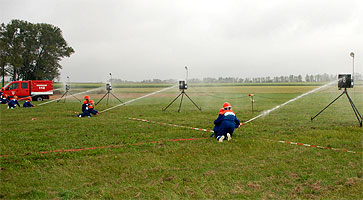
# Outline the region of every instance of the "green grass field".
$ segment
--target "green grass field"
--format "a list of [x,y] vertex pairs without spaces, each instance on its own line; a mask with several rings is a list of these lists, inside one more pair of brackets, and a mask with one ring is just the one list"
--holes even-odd
[[[333,86],[304,97],[245,125],[235,131],[233,140],[220,143],[208,136],[212,133],[183,128],[147,123],[126,119],[131,117],[192,127],[212,129],[219,109],[225,101],[230,101],[239,120],[246,121],[263,112],[317,87],[313,85],[276,85],[272,86],[260,85],[243,86],[225,85],[207,87],[191,86],[186,92],[203,109],[200,113],[188,99],[184,98],[181,110],[178,114],[179,99],[165,112],[160,111],[180,92],[176,88],[111,110],[91,118],[78,118],[74,116],[81,110],[81,104],[72,96],[64,102],[55,102],[32,108],[6,109],[6,105],[0,105],[1,120],[0,153],[0,198],[7,199],[363,199],[363,156],[359,154],[280,143],[278,141],[288,141],[348,150],[363,153],[363,131],[355,117],[347,98],[343,96],[312,122],[309,118],[318,112],[342,92]],[[113,90],[114,94],[124,101],[136,98],[165,87],[118,87]],[[363,87],[359,86],[348,91],[362,115],[363,113]],[[100,111],[119,103],[111,96],[110,105],[106,106],[106,99],[95,108]],[[106,91],[101,91],[88,94],[97,101]],[[249,93],[255,93],[254,111],[252,114]],[[69,149],[84,149],[75,151],[40,153],[44,151],[65,150]],[[195,140],[173,141],[173,139],[200,138]],[[87,149],[92,147],[105,147],[107,148]],[[61,96],[61,91],[53,99]],[[82,91],[78,87],[75,93]],[[83,91],[91,88],[84,87]]]

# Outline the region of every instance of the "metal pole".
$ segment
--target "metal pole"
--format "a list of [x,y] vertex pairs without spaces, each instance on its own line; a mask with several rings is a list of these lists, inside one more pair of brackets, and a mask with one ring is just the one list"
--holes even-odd
[[355,57],[353,55],[353,84],[355,79],[354,65],[355,64],[354,61]]
[[181,110],[181,108],[184,95],[185,94],[183,90],[180,103],[178,111],[179,113]]
[[253,95],[252,97],[252,114],[254,113],[253,106],[254,102]]
[[188,79],[188,68],[189,67],[185,66],[186,72],[186,83]]

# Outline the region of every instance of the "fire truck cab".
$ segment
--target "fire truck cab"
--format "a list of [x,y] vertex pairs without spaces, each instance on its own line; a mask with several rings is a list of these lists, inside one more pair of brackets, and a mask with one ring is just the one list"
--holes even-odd
[[27,81],[14,81],[9,83],[4,86],[4,94],[6,94],[10,96],[18,96],[20,99],[25,98],[30,96],[31,97],[33,101],[41,101],[44,99],[49,99],[52,94],[53,96],[53,81],[41,80],[31,80]]

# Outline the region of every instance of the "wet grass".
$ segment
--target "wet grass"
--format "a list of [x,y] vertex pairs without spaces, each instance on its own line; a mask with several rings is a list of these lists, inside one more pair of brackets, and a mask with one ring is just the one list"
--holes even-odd
[[[210,133],[187,129],[128,120],[127,116],[194,127],[212,129],[214,120],[221,105],[227,100],[232,104],[233,108],[240,120],[245,121],[262,112],[312,89],[312,86],[271,86],[267,88],[263,86],[220,86],[207,88],[190,88],[187,92],[194,101],[202,107],[202,113],[198,111],[188,99],[184,98],[181,113],[176,112],[180,101],[175,102],[166,112],[160,111],[180,92],[175,89],[103,113],[96,117],[79,119],[74,115],[80,111],[80,103],[71,98],[64,103],[53,103],[33,108],[9,110],[4,105],[0,105],[1,136],[0,153],[9,157],[0,157],[0,197],[6,199],[14,198],[19,199],[92,199],[96,198],[115,199],[255,199],[311,199],[363,199],[362,155],[330,150],[278,143],[279,140],[290,141],[363,152],[362,139],[362,132],[346,97],[341,98],[311,123],[310,118],[342,92],[333,87],[307,96],[283,107],[236,130],[232,141],[219,143],[209,137]],[[113,92],[124,101],[162,88],[139,88],[133,89],[117,88]],[[351,95],[358,109],[363,113],[363,94],[361,88],[357,88]],[[103,148],[81,151],[40,154],[44,151],[110,146],[116,144],[116,148]],[[110,105],[105,105],[105,100],[95,107],[100,111],[119,103],[111,98]],[[255,93],[254,113],[252,113],[249,93]],[[183,138],[208,138],[190,141],[170,141]]]

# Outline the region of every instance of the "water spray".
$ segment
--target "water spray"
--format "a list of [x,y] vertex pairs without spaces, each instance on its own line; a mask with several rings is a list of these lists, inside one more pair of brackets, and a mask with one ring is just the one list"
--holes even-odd
[[244,124],[246,124],[250,122],[263,116],[265,116],[269,114],[269,113],[282,107],[303,97],[310,94],[315,92],[321,89],[331,85],[337,82],[335,81],[334,81],[314,89],[308,92],[298,96],[288,101],[273,108],[265,111],[257,116],[243,123]]
[[347,88],[353,88],[354,84],[353,83],[353,79],[351,78],[351,74],[339,74],[338,79],[339,77],[338,84],[338,88],[340,91],[343,87],[344,89],[344,91],[336,98],[325,107],[318,113],[315,116],[311,117],[311,121],[317,117],[318,116],[331,105],[342,96],[345,94],[348,99],[350,104],[357,119],[360,124],[360,127],[362,127],[362,116],[359,112],[359,110],[358,110],[350,96],[349,96]]
[[[67,83],[65,85],[65,92],[60,98],[57,102],[58,102],[64,97],[68,97],[66,96],[69,94],[75,98],[80,102],[82,101],[75,96],[69,91],[70,89],[70,83],[69,76],[67,76]],[[64,104],[66,100],[66,99],[67,98],[64,98]]]
[[[94,91],[100,90],[100,89],[104,87],[98,87],[100,88],[96,88],[82,92],[74,94],[73,96],[75,96],[87,93]],[[44,105],[50,103],[60,100],[61,98],[58,98],[56,99],[42,103],[37,105],[38,106]],[[63,99],[68,98],[72,96],[70,96],[62,97],[65,98]]]
[[185,96],[193,103],[195,107],[201,111],[201,107],[198,106],[189,96],[189,95],[184,91],[188,89],[187,78],[188,80],[188,68],[189,67],[185,66],[186,72],[186,79],[184,80],[180,80],[179,83],[179,90],[181,91],[179,95],[178,95],[164,108],[162,108],[162,111],[166,111],[181,95],[181,98],[178,111],[179,113],[181,110],[182,103],[183,101],[183,97]]
[[109,99],[110,94],[114,97],[121,103],[123,103],[123,101],[122,101],[115,95],[111,92],[112,88],[112,73],[109,73],[110,77],[110,82],[107,82],[106,85],[106,92],[102,97],[95,105],[98,105],[107,95],[107,101],[106,105],[108,105]]
[[163,89],[152,93],[147,94],[143,96],[133,99],[117,105],[106,109],[102,111],[98,112],[101,113],[111,110],[120,106],[128,104],[141,99],[148,97],[161,92],[171,89],[177,86],[178,85],[176,85],[166,88]]

